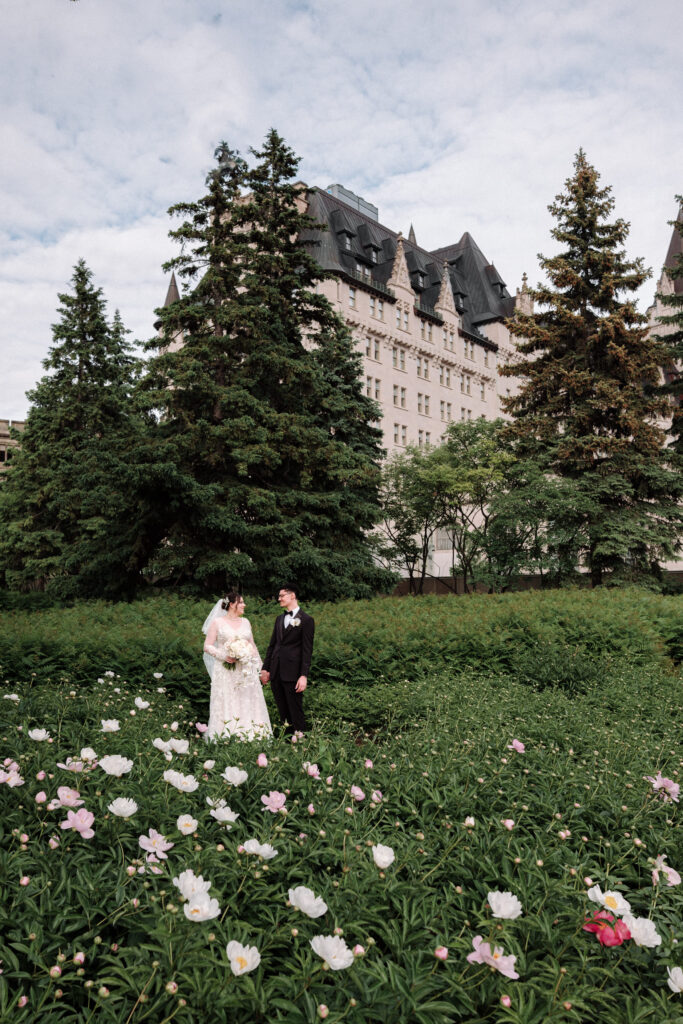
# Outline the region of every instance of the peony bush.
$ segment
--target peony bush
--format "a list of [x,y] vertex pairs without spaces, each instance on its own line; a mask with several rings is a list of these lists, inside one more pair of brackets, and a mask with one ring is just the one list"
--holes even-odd
[[436,676],[419,684],[395,680],[396,728],[367,732],[337,715],[334,694],[327,708],[321,691],[314,728],[307,736],[262,743],[205,743],[195,704],[170,694],[150,669],[147,685],[131,687],[111,670],[84,686],[35,680],[0,689],[0,1021],[149,1022],[415,1022],[487,1021],[534,1024],[547,1021],[672,1024],[683,1021],[683,844],[680,825],[680,683],[677,676],[638,668],[572,699],[564,692],[534,690],[496,677]]

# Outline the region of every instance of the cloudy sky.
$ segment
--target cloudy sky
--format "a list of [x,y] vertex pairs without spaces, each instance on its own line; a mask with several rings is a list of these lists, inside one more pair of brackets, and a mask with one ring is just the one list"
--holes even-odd
[[[580,146],[614,191],[616,214],[631,222],[628,254],[642,257],[658,276],[667,249],[677,193],[683,192],[683,139],[678,122],[683,83],[681,0],[424,0],[0,0],[0,174],[4,212],[0,226],[0,418],[22,419],[29,406],[24,394],[41,375],[59,292],[65,290],[75,262],[82,257],[136,339],[147,339],[169,282],[160,267],[175,251],[168,237],[170,204],[200,196],[215,146],[222,138],[241,151],[260,144],[267,129],[274,125],[301,157],[300,178],[312,184],[342,183],[378,206],[382,223],[406,233],[412,221],[419,244],[432,249],[455,241],[468,229],[514,293],[525,270],[533,284],[540,278],[536,254],[554,252],[547,206],[571,172],[573,156]],[[652,300],[654,281],[639,296],[642,309]]]

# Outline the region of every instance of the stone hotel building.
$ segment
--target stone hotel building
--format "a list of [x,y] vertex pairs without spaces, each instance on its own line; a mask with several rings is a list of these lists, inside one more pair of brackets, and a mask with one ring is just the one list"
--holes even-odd
[[449,421],[501,416],[500,398],[515,388],[513,379],[498,377],[498,366],[510,358],[515,348],[505,322],[519,305],[525,312],[531,309],[526,283],[511,297],[498,270],[488,261],[468,232],[454,243],[432,251],[419,247],[412,226],[407,238],[380,223],[377,208],[337,184],[324,189],[312,188],[308,190],[308,214],[327,229],[309,232],[305,237],[320,265],[338,276],[318,286],[348,323],[363,357],[365,390],[381,404],[384,443],[389,453],[411,445],[437,444]]

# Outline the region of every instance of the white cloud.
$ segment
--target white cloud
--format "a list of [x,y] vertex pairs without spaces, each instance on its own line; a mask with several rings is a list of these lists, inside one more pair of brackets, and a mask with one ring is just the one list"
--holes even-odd
[[[388,0],[333,2],[326,0],[144,0],[31,0],[12,0],[4,6],[0,74],[3,139],[0,168],[5,208],[0,234],[0,344],[4,372],[0,384],[0,416],[22,417],[28,407],[22,393],[39,378],[58,299],[78,258],[84,257],[110,302],[138,338],[147,338],[168,283],[160,264],[173,253],[166,210],[171,203],[200,196],[215,145],[223,138],[244,151],[274,125],[302,157],[301,178],[323,186],[338,180],[378,205],[382,221],[406,232],[412,221],[420,244],[432,249],[456,240],[468,229],[514,291],[525,269],[532,283],[540,277],[535,254],[554,252],[547,205],[561,189],[580,145],[614,191],[617,214],[632,222],[628,253],[643,256],[657,276],[667,249],[683,154],[675,115],[683,77],[677,48],[678,0],[654,0],[647,6],[628,0],[576,0],[571,6],[559,0],[432,0],[404,7]],[[642,289],[641,308],[650,302],[653,284]]]

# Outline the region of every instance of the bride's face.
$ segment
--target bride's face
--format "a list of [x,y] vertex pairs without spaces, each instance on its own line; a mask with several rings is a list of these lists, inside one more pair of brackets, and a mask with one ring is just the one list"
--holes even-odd
[[237,601],[229,605],[229,610],[230,614],[234,615],[239,616],[243,615],[245,610],[245,601],[241,596]]

